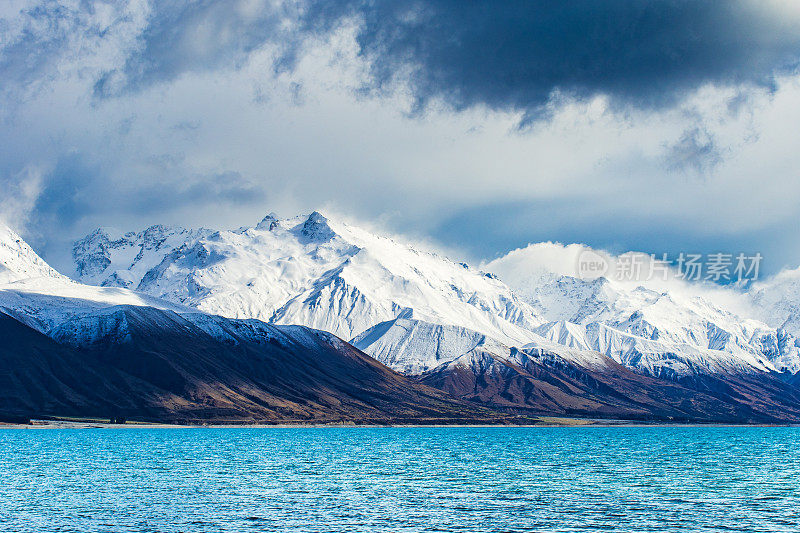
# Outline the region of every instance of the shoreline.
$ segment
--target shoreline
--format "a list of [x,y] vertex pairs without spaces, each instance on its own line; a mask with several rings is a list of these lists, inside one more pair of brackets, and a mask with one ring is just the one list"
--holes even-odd
[[542,417],[541,423],[527,424],[387,424],[325,423],[229,424],[178,424],[130,421],[122,424],[85,420],[33,420],[29,423],[0,422],[0,430],[7,429],[51,430],[56,429],[235,429],[318,429],[329,428],[333,429],[426,428],[559,428],[645,428],[649,427],[658,428],[674,427],[679,428],[751,428],[800,427],[800,423],[779,424],[775,423],[733,423],[711,422],[706,423],[690,422],[641,422],[626,420],[575,419],[558,417]]

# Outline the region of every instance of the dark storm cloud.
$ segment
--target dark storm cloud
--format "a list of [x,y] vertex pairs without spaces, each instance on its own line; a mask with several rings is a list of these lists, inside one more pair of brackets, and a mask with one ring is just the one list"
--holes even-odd
[[[184,73],[236,67],[244,63],[252,52],[270,43],[284,50],[274,67],[289,71],[302,55],[308,37],[328,34],[355,20],[360,56],[369,62],[369,78],[363,81],[365,90],[379,93],[401,86],[411,90],[419,109],[436,98],[458,110],[481,104],[499,110],[525,111],[530,117],[540,116],[555,95],[583,98],[599,94],[610,95],[612,102],[644,108],[664,108],[705,83],[774,88],[776,75],[796,68],[800,54],[800,34],[796,21],[783,16],[776,3],[739,0],[716,2],[677,0],[595,0],[474,2],[459,0],[430,0],[423,2],[344,0],[304,0],[284,2],[181,0],[153,3],[142,30],[120,64],[97,73],[95,87],[96,96],[116,95],[177,78]],[[66,37],[76,30],[98,40],[131,17],[115,2],[119,15],[108,28],[83,26],[80,14],[46,1],[29,12],[28,27],[0,58],[7,74],[40,76],[49,59],[58,54]]]
[[357,36],[361,55],[370,61],[371,67],[367,90],[379,91],[407,82],[421,108],[432,99],[441,99],[457,110],[481,104],[494,109],[524,111],[535,117],[543,111],[555,92],[580,98],[600,94],[610,95],[612,102],[657,109],[674,104],[683,94],[708,82],[773,88],[775,75],[795,68],[800,56],[800,34],[796,25],[787,24],[774,4],[749,1],[710,2],[671,0],[630,1],[606,0],[467,2],[460,0],[432,0],[420,2],[349,1],[312,3],[305,16],[310,31],[327,32],[350,17],[362,22]]

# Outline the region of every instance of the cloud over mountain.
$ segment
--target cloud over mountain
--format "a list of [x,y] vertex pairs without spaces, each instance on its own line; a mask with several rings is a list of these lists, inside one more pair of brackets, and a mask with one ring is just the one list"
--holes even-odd
[[[270,209],[285,214],[327,206],[365,220],[383,219],[402,232],[431,237],[481,260],[536,241],[584,242],[595,247],[652,252],[708,251],[719,242],[730,251],[760,247],[772,272],[800,263],[800,248],[780,229],[798,217],[796,132],[800,95],[796,70],[800,49],[800,10],[790,1],[704,3],[660,0],[649,2],[505,2],[493,5],[440,1],[403,3],[342,1],[183,0],[178,2],[9,0],[0,7],[0,180],[7,196],[0,201],[0,212],[60,268],[70,260],[57,255],[72,239],[98,225],[145,227],[156,222],[236,227]],[[709,214],[708,205],[726,206]]]

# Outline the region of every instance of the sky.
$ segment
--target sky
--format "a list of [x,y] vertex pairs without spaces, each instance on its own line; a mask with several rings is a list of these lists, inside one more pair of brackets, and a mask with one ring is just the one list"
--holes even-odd
[[649,253],[761,252],[766,274],[800,265],[800,75],[800,3],[790,0],[732,0],[725,2],[599,0],[476,2],[430,0],[425,2],[233,0],[117,1],[68,0],[54,1],[3,0],[0,13],[0,215],[57,268],[69,271],[71,242],[98,226],[137,230],[157,223],[227,228],[256,224],[269,211],[285,217],[320,209],[434,243],[472,262],[488,261],[534,242],[580,243],[617,253],[633,250]]

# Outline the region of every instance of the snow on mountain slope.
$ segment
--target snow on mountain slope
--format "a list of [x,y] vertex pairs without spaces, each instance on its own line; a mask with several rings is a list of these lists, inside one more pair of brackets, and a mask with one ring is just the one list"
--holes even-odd
[[754,284],[749,291],[749,295],[759,317],[772,327],[781,328],[796,337],[800,336],[800,268],[791,270],[784,270],[772,278]]
[[0,310],[16,318],[34,329],[47,334],[56,326],[72,318],[105,312],[105,310],[124,305],[154,308],[182,313],[196,313],[196,310],[125,289],[116,287],[97,287],[81,284],[66,278],[32,278],[0,285]]
[[738,350],[734,352],[700,348],[693,344],[654,340],[630,333],[623,329],[617,329],[601,322],[596,322],[586,325],[580,325],[561,321],[544,325],[536,330],[546,339],[575,349],[595,351],[607,355],[624,366],[649,375],[671,379],[688,376],[698,373],[747,373],[776,371],[775,365],[764,356],[752,350]]
[[[777,331],[758,321],[742,318],[716,306],[700,297],[656,292],[643,287],[627,290],[609,287],[610,283],[603,278],[586,282],[573,278],[569,281],[562,278],[556,283],[541,288],[541,292],[550,295],[564,287],[572,287],[585,283],[592,289],[575,298],[575,292],[566,292],[561,296],[566,299],[572,296],[571,306],[561,307],[569,310],[559,316],[554,307],[547,309],[546,314],[562,322],[566,321],[584,326],[588,330],[595,324],[607,325],[619,331],[652,341],[672,345],[687,345],[702,349],[716,350],[738,355],[772,353],[777,345]],[[541,299],[532,305],[541,306]],[[542,334],[542,327],[536,330]]]
[[[704,291],[693,291],[689,284],[673,282],[670,289],[653,290],[632,282],[622,282],[605,278],[582,279],[547,270],[549,264],[560,270],[568,270],[570,261],[577,263],[575,245],[563,248],[564,257],[554,260],[558,245],[548,243],[515,251],[484,266],[510,284],[548,322],[534,331],[549,340],[578,348],[598,351],[629,367],[655,375],[685,375],[692,372],[757,371],[774,370],[796,372],[800,369],[800,348],[794,338],[757,320],[741,317],[706,299]],[[540,253],[545,254],[544,260],[536,255]]]
[[[557,343],[580,354],[595,350],[637,371],[655,375],[680,376],[695,372],[723,372],[800,371],[800,342],[793,333],[800,330],[800,291],[800,275],[788,275],[779,283],[754,287],[752,308],[764,311],[743,315],[739,303],[749,301],[747,295],[728,290],[696,286],[674,277],[642,283],[604,278],[586,279],[570,276],[586,246],[542,243],[509,253],[482,268],[499,275],[511,288],[495,277],[402,242],[315,214],[281,220],[270,214],[255,227],[229,231],[189,230],[160,226],[114,238],[102,229],[77,242],[73,251],[80,281],[97,285],[127,287],[183,305],[233,318],[253,318],[279,324],[300,324],[330,332],[349,340],[378,325],[404,318],[474,331],[507,346],[523,346],[532,343]],[[368,349],[389,361],[388,351],[392,346],[391,364],[416,372],[442,359],[434,351],[405,360],[409,346],[398,347],[386,337]],[[426,344],[425,335],[441,335],[439,330],[423,331],[418,321],[413,335],[404,342]],[[387,331],[393,335],[401,321]]]
[[[280,220],[270,214],[255,227],[216,232],[179,230],[174,236],[161,234],[163,246],[149,248],[146,254],[132,253],[138,244],[128,245],[124,260],[115,260],[104,240],[89,236],[75,245],[74,256],[82,282],[104,285],[124,285],[171,301],[232,318],[254,318],[280,324],[299,324],[327,331],[347,340],[378,323],[402,317],[467,327],[509,343],[525,343],[532,339],[530,331],[542,322],[527,304],[518,299],[508,287],[494,277],[388,237],[379,236],[349,224],[333,221],[316,212],[308,216]],[[124,272],[117,268],[132,257],[132,261]]]
[[[462,365],[470,368],[492,359],[520,364],[518,350],[486,335],[464,327],[439,325],[417,320],[398,318],[374,326],[352,340],[352,344],[390,367],[403,373],[417,375],[447,365]],[[606,357],[596,352],[586,352],[579,349],[572,349],[534,335],[533,341],[525,346],[526,350],[546,350],[561,357],[565,360],[584,367],[601,369],[606,367]]]
[[209,229],[189,230],[178,227],[171,227],[156,225],[138,233],[130,232],[118,237],[112,236],[112,231],[101,227],[75,243],[72,252],[76,265],[77,276],[85,284],[134,288],[134,280],[139,281],[150,269],[158,265],[163,259],[165,254],[189,242],[212,233]]
[[[156,226],[116,238],[100,229],[78,242],[73,250],[80,278],[104,287],[80,285],[56,273],[13,231],[0,227],[0,309],[49,335],[68,321],[71,329],[57,333],[84,342],[107,327],[116,329],[120,306],[147,306],[193,316],[196,323],[224,338],[232,326],[205,317],[195,309],[228,316],[311,326],[355,341],[356,345],[397,370],[417,374],[457,361],[478,364],[490,355],[501,361],[520,350],[546,350],[583,367],[602,366],[605,355],[634,370],[656,376],[673,377],[699,373],[800,371],[800,350],[797,339],[789,333],[800,276],[789,273],[753,288],[754,307],[772,311],[770,320],[787,329],[776,329],[756,320],[746,319],[687,291],[662,291],[601,279],[585,280],[534,268],[526,279],[525,263],[516,262],[509,277],[508,260],[494,263],[525,297],[526,303],[495,277],[387,237],[378,236],[348,224],[333,222],[315,212],[309,216],[280,220],[270,214],[255,227],[222,232]],[[237,333],[267,338],[276,334],[259,321],[239,320]],[[124,288],[135,287],[147,295]]]
[[0,223],[0,284],[31,278],[41,277],[48,278],[64,278],[53,269],[35,253],[25,241],[11,229]]
[[[9,230],[4,235],[15,247],[6,246],[2,241],[4,263],[16,267],[14,281],[0,283],[0,311],[49,336],[57,341],[75,346],[86,346],[102,338],[118,337],[118,341],[123,342],[128,331],[127,318],[131,309],[138,309],[138,314],[149,317],[153,328],[163,325],[152,321],[170,319],[163,311],[178,314],[216,339],[226,343],[236,343],[241,339],[261,343],[276,339],[303,345],[316,345],[319,340],[332,345],[342,345],[342,341],[328,333],[287,326],[280,329],[255,319],[233,320],[200,312],[195,309],[120,287],[103,287],[81,284],[59,274],[33,252],[23,240]],[[165,242],[177,240],[162,228],[152,229],[131,239],[145,249],[145,253],[137,253],[141,260],[147,257],[148,251],[162,248]],[[126,252],[118,239],[115,246],[107,247],[106,232],[94,232],[92,239],[103,244],[101,249]],[[192,235],[184,230],[179,230],[181,236]],[[37,277],[25,277],[36,273]]]
[[481,333],[460,326],[447,326],[403,318],[398,318],[374,326],[353,339],[352,344],[395,370],[409,374],[420,374],[441,364],[452,360],[480,346],[501,346],[498,342]]
[[0,225],[0,310],[41,332],[48,333],[57,325],[71,318],[120,305],[150,306],[165,309],[175,309],[179,306],[118,288],[104,288],[82,285],[58,273],[36,254],[25,241],[7,227]]
[[0,310],[39,331],[47,334],[57,325],[72,318],[98,312],[122,305],[145,306],[182,312],[195,312],[194,310],[120,288],[104,288],[80,284],[60,274],[39,257],[23,239],[7,227],[0,225]]

